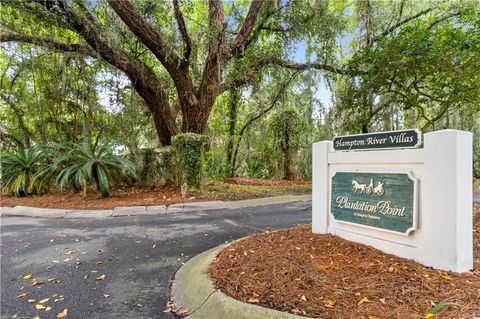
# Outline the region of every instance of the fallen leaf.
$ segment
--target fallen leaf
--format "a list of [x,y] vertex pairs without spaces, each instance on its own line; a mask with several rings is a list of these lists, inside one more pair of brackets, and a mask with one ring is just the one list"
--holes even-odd
[[442,275],[441,277],[447,280],[453,280],[454,278],[450,276],[446,275]]
[[36,286],[42,284],[44,284],[44,282],[36,279],[34,278],[32,281],[32,285],[30,286]]
[[35,299],[28,299],[29,304],[30,303],[34,303],[35,301]]
[[66,308],[61,312],[57,313],[55,318],[58,319],[66,317],[68,313],[68,309]]
[[104,280],[106,276],[105,275],[104,273],[103,275],[96,277],[95,280],[99,281]]
[[106,298],[109,298],[111,296],[108,294],[104,294],[105,299]]
[[36,316],[32,319],[40,319],[40,317],[38,316]]
[[247,301],[247,302],[252,303],[259,303],[260,302],[259,299],[255,298],[249,298]]
[[27,274],[23,276],[22,275],[22,279],[27,280],[33,277],[33,274]]
[[168,301],[166,305],[166,309],[162,312],[165,313],[170,313],[172,311],[173,303],[172,301]]
[[41,304],[36,304],[35,307],[37,310],[42,310],[46,308],[46,307]]
[[182,308],[184,307],[180,308],[179,313],[179,314],[183,316],[184,315],[189,314],[187,313],[191,310],[188,308]]
[[103,263],[103,261],[97,261],[96,264],[98,265]]
[[428,310],[424,317],[425,318],[432,318],[434,317],[442,310],[447,306],[456,304],[453,302],[441,302],[436,305]]
[[60,261],[56,260],[52,260],[53,263],[60,263]]
[[326,307],[331,308],[337,303],[335,300],[327,300],[325,304]]
[[21,298],[27,296],[27,293],[24,292],[19,294],[15,297],[17,298]]
[[44,298],[46,299],[43,299],[38,302],[39,304],[43,304],[49,301],[49,298]]
[[307,299],[304,294],[303,296],[302,294],[301,299],[302,300],[306,302],[307,300]]
[[52,310],[53,309],[49,306],[48,305],[45,309],[45,312],[48,312]]
[[145,306],[142,304],[138,303],[134,306],[140,307],[138,308],[142,308]]
[[369,296],[362,298],[358,303],[358,305],[362,305],[364,303],[369,303],[375,299],[375,298],[371,296]]

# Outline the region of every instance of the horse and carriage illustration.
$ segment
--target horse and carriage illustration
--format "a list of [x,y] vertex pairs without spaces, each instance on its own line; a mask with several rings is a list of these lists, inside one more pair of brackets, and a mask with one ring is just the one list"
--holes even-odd
[[370,179],[370,183],[368,185],[366,184],[361,184],[357,181],[356,180],[352,180],[352,189],[355,194],[360,193],[371,194],[375,194],[380,196],[384,194],[384,192],[385,192],[383,187],[384,183],[379,181],[377,185],[374,188],[374,183],[373,179]]

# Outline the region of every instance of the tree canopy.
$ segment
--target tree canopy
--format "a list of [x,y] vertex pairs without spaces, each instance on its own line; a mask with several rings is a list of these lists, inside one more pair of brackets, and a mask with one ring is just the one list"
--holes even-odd
[[97,144],[99,139],[106,138],[133,152],[141,148],[169,145],[173,136],[183,132],[205,134],[211,136],[205,169],[214,175],[234,175],[239,173],[251,176],[310,177],[310,143],[339,134],[418,127],[425,131],[449,127],[479,132],[480,91],[480,3],[475,0],[456,1],[326,0],[279,1],[155,0],[5,0],[1,2],[0,47],[0,98],[1,142],[4,148],[13,149],[61,141],[77,141],[86,134]]

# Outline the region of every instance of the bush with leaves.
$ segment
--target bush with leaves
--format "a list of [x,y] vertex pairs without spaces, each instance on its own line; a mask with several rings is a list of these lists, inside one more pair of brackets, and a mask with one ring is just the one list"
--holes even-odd
[[42,176],[46,165],[47,165],[45,154],[40,148],[24,148],[26,149],[21,149],[14,153],[2,152],[0,156],[1,168],[2,189],[6,192],[11,193],[18,197],[33,194],[37,194],[48,191],[50,184],[50,180]]
[[186,133],[177,135],[172,138],[172,146],[174,153],[175,163],[175,167],[177,175],[177,181],[181,188],[182,196],[186,196],[187,192],[191,187],[200,188],[202,177],[202,167],[203,147],[206,142],[206,137],[195,133]]
[[84,197],[87,189],[88,182],[93,181],[101,197],[108,197],[110,190],[110,183],[114,173],[120,173],[123,171],[134,176],[136,175],[136,169],[134,164],[129,160],[121,156],[113,154],[112,147],[107,144],[92,145],[89,140],[84,138],[77,144],[70,145],[69,151],[66,146],[62,146],[64,153],[57,161],[57,166],[64,166],[58,175],[56,181],[58,186],[62,189],[67,185],[73,186],[77,190],[81,190]]

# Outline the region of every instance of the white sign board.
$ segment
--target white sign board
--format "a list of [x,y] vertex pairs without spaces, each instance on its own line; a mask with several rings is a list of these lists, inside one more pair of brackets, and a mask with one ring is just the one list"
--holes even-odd
[[[372,246],[382,251],[413,260],[438,269],[459,272],[469,271],[473,268],[472,191],[472,133],[455,130],[443,130],[424,134],[424,148],[410,149],[347,152],[343,151],[335,151],[331,141],[325,141],[313,144],[312,207],[312,229],[314,233],[323,234],[330,233],[352,241]],[[405,232],[402,219],[403,213],[396,216],[382,216],[382,209],[371,203],[391,202],[392,208],[395,200],[400,203],[405,199],[396,192],[396,198],[390,198],[388,193],[376,193],[372,190],[390,176],[403,175],[414,176],[415,184],[415,193],[404,191],[409,196],[414,196],[414,203],[412,208],[414,227]],[[396,187],[406,187],[407,183],[397,182],[393,179],[380,186],[387,191]],[[350,205],[346,204],[344,197],[349,197]],[[369,180],[373,188],[369,193]],[[358,219],[365,217],[363,222]]]

